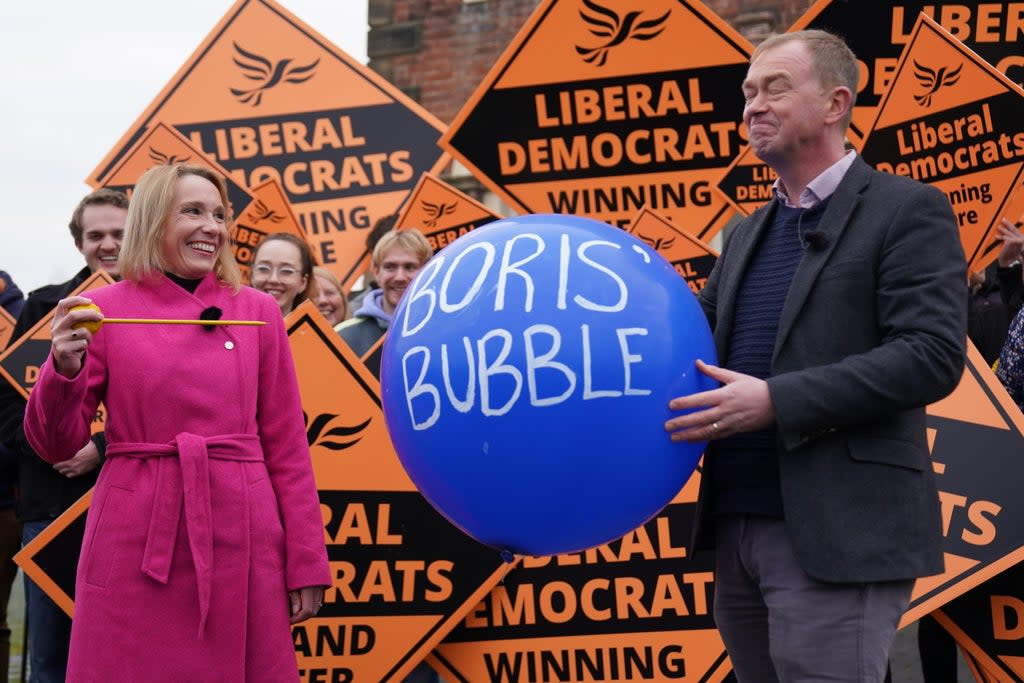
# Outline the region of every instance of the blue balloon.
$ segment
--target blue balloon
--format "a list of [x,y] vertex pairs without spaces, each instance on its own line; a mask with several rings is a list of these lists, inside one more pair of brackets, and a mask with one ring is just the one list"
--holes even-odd
[[483,543],[518,554],[547,555],[574,552],[609,542],[645,523],[673,499],[691,475],[705,444],[672,443],[664,429],[670,399],[718,386],[696,369],[695,359],[716,363],[712,332],[695,297],[671,265],[647,245],[619,229],[591,219],[562,215],[530,215],[493,222],[461,237],[432,258],[414,279],[397,309],[382,351],[381,384],[384,414],[392,441],[405,469],[427,500],[452,523]]

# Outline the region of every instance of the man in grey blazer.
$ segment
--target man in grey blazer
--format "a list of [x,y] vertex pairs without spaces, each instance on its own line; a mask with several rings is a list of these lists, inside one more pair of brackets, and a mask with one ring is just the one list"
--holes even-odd
[[715,616],[739,681],[882,681],[894,633],[916,578],[943,570],[939,503],[926,439],[925,406],[951,393],[962,375],[965,355],[966,265],[950,204],[938,189],[876,171],[843,146],[859,80],[855,57],[840,39],[820,31],[803,31],[770,37],[755,51],[744,84],[744,119],[753,151],[778,173],[775,199],[734,228],[700,298],[714,332],[721,367],[698,363],[700,370],[723,383],[719,389],[672,400],[670,408],[684,412],[665,424],[673,440],[709,441],[698,513],[698,535],[714,543],[716,562]]

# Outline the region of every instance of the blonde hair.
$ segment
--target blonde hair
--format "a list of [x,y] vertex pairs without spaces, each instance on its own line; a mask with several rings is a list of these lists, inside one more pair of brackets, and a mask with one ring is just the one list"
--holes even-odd
[[[350,304],[344,289],[339,280],[333,272],[322,266],[315,266],[313,269],[314,280],[319,277],[328,281],[340,293],[343,307],[341,320],[347,320],[351,315]],[[319,289],[319,282],[317,286]]]
[[[219,173],[207,167],[190,164],[157,165],[144,172],[134,187],[128,208],[124,238],[119,259],[121,278],[136,282],[150,279],[168,270],[169,266],[162,253],[161,244],[168,218],[172,209],[178,180],[187,175],[194,175],[210,181],[217,189],[226,211],[225,226],[229,231],[232,219],[225,181]],[[241,283],[241,274],[229,244],[226,240],[218,255],[215,270],[218,278],[237,292]]]
[[385,253],[395,247],[399,247],[413,253],[419,260],[421,266],[433,256],[433,251],[424,235],[418,229],[410,228],[411,229],[392,230],[384,234],[374,247],[372,255],[373,266],[379,267]]

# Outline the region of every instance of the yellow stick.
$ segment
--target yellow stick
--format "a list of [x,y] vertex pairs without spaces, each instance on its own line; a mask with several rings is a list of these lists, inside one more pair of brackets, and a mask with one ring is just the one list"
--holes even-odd
[[214,326],[230,325],[253,326],[262,326],[267,323],[263,321],[237,320],[201,320],[197,319],[193,320],[181,319],[148,319],[126,318],[104,318],[98,322],[102,324],[113,323],[118,324],[122,323],[135,324],[188,324]]

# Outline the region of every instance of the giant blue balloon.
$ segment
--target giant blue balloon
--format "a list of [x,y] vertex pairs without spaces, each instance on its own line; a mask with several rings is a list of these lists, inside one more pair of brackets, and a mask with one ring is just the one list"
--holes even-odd
[[483,543],[519,554],[546,555],[577,551],[612,541],[652,518],[676,495],[693,471],[705,444],[672,444],[662,424],[674,414],[667,408],[670,398],[712,388],[715,383],[696,370],[695,358],[716,362],[710,329],[695,297],[672,266],[648,246],[617,228],[586,218],[558,215],[531,215],[493,222],[456,240],[427,263],[410,286],[397,309],[383,348],[381,375],[384,414],[392,441],[405,469],[428,501],[456,526]]

